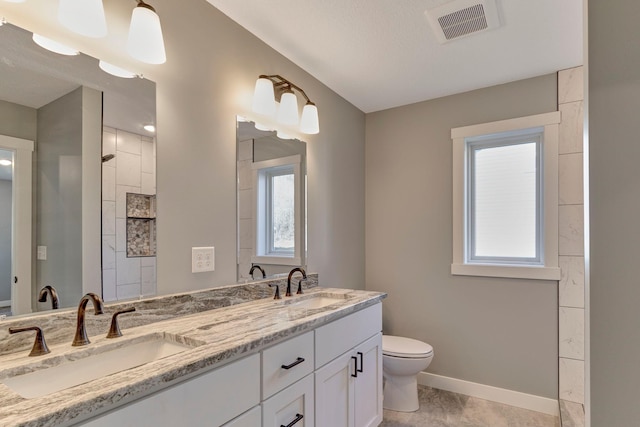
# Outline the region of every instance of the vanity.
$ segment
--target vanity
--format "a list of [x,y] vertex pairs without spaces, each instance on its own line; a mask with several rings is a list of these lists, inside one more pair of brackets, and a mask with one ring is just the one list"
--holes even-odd
[[[268,297],[124,329],[122,338],[110,339],[90,333],[91,344],[80,348],[64,343],[50,345],[51,354],[30,359],[25,351],[0,356],[0,425],[41,426],[75,425],[98,426],[185,425],[238,426],[378,426],[382,420],[382,402],[381,301],[386,295],[382,293],[318,287],[307,288],[304,294],[278,300]],[[141,356],[138,347],[160,352],[141,365],[89,380],[80,384],[33,397],[23,397],[35,389],[37,395],[42,387],[27,384],[27,392],[18,388],[7,379],[29,371],[43,371],[99,357],[96,369],[108,369],[113,360],[123,363]],[[250,284],[224,288],[221,292],[243,294],[245,286],[270,290],[266,284]],[[82,373],[81,367],[71,371]],[[57,381],[40,380],[49,384]]]

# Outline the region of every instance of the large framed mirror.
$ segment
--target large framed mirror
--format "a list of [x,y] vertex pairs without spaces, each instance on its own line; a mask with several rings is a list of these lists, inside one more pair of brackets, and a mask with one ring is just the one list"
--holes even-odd
[[256,124],[241,117],[237,117],[237,219],[237,279],[241,282],[275,276],[287,273],[294,267],[299,266],[306,267],[306,142],[298,140],[279,137],[276,131],[262,130]]
[[[106,302],[156,294],[155,241],[155,132],[144,130],[143,125],[155,125],[155,83],[141,77],[121,78],[103,71],[97,59],[81,54],[68,56],[51,52],[36,44],[30,32],[6,23],[0,29],[0,158],[0,199],[0,314],[19,314],[52,309],[51,292],[47,293],[46,301],[38,302],[40,291],[47,286],[55,287],[59,308],[75,307],[82,295],[88,291],[100,293]],[[30,145],[31,160],[25,157]]]

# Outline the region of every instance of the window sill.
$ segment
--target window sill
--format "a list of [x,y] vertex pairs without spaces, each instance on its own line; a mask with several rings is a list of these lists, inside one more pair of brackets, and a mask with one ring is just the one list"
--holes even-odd
[[269,265],[276,265],[299,266],[302,264],[300,257],[293,257],[263,256],[251,256],[251,262],[254,263]]
[[517,266],[507,265],[466,264],[451,264],[451,275],[479,276],[488,277],[511,278],[542,280],[560,280],[560,268],[556,267]]

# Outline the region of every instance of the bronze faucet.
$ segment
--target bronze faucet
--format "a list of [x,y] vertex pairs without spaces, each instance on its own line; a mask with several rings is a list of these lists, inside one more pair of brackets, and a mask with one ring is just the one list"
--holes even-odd
[[44,337],[44,335],[41,328],[36,326],[32,326],[30,327],[24,327],[20,328],[16,327],[11,327],[8,329],[10,334],[12,334],[31,330],[36,331],[36,337],[31,351],[29,355],[31,357],[35,356],[39,356],[50,353],[50,351],[47,346]]
[[41,289],[39,293],[38,302],[46,302],[48,293],[51,297],[52,309],[59,309],[59,300],[57,292],[54,287],[50,286],[51,285],[47,285]]
[[253,273],[255,269],[259,269],[262,273],[263,279],[266,279],[266,275],[265,271],[260,265],[256,264],[254,266],[253,264],[249,272],[249,273],[253,280]]
[[[308,278],[304,269],[300,267],[295,267],[297,268],[292,269],[288,275],[286,292],[285,296],[292,296],[291,289],[291,279],[294,273],[299,272],[303,275],[303,279],[305,280]],[[297,293],[301,293],[301,287],[299,287],[300,292]]]
[[93,304],[95,315],[103,314],[104,307],[101,298],[94,293],[88,293],[81,298],[78,308],[76,331],[72,346],[82,346],[90,343],[86,333],[85,322],[85,312],[88,301],[91,300]]
[[275,287],[275,291],[274,298],[272,299],[277,299],[275,300],[281,299],[279,288],[279,286],[276,282],[275,284],[271,283],[273,284],[269,284],[269,287]]
[[130,307],[130,308],[119,311],[113,314],[112,319],[111,325],[108,333],[105,338],[114,338],[122,336],[122,333],[119,327],[118,323],[117,318],[120,314],[133,312],[136,310],[135,307]]

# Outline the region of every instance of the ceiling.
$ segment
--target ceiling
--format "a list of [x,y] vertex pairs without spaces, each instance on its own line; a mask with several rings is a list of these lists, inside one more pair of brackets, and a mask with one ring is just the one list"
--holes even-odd
[[[440,44],[425,17],[425,10],[449,2],[447,0],[207,0],[213,5],[249,31],[322,82],[364,112],[371,112],[545,74],[580,65],[583,61],[583,0],[496,0],[501,25],[497,28]],[[264,70],[269,74],[278,70]]]

